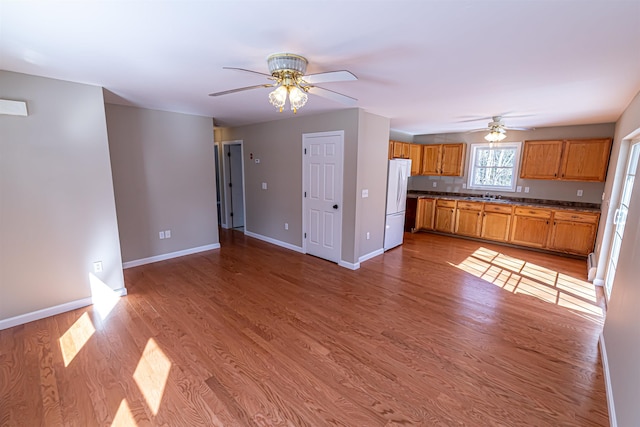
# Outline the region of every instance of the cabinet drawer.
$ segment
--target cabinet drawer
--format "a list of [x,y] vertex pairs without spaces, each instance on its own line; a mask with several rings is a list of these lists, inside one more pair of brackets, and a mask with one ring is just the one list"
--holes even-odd
[[493,212],[511,214],[513,209],[513,207],[508,205],[490,204],[485,204],[484,207],[485,212]]
[[597,223],[599,217],[599,213],[591,213],[571,211],[554,211],[554,219],[558,220],[569,221],[581,222],[592,223]]
[[479,211],[482,210],[482,203],[476,202],[468,202],[458,201],[457,206],[458,209],[475,210]]
[[515,215],[526,216],[541,218],[547,218],[547,219],[551,217],[552,211],[547,209],[541,209],[525,207],[515,207],[515,212],[514,210]]
[[437,202],[437,206],[442,207],[446,207],[455,208],[456,204],[456,201],[454,200],[450,200],[438,199]]

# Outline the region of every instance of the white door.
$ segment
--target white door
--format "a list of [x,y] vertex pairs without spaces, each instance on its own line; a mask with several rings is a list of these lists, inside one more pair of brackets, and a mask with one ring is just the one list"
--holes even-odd
[[342,208],[344,131],[303,134],[303,233],[303,247],[306,253],[335,262],[339,262],[341,254]]
[[605,280],[605,295],[609,298],[614,280],[624,232],[629,205],[631,199],[633,186],[640,156],[640,142],[634,144],[631,148],[621,197],[620,204],[614,216],[615,229],[613,239]]

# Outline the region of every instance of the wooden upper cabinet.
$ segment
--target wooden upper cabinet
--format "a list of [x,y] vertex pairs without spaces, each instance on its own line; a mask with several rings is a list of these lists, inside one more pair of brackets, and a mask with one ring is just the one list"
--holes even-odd
[[422,148],[422,154],[421,175],[439,175],[440,161],[440,154],[442,145],[424,145]]
[[419,175],[421,171],[422,155],[422,144],[409,144],[409,157],[411,160],[411,176]]
[[604,181],[608,164],[611,142],[610,137],[600,139],[572,140],[525,141],[524,145],[520,177],[526,179],[572,180],[581,181]]
[[606,176],[612,140],[608,138],[604,139],[576,140],[565,140],[561,170],[560,171],[560,178],[566,180],[597,181],[604,181]]
[[466,145],[462,143],[457,144],[442,144],[440,174],[444,176],[460,176],[463,174],[463,170],[465,157],[465,149]]
[[525,141],[523,150],[523,154],[520,175],[524,179],[557,179],[560,166],[564,141],[560,140],[551,140],[547,141]]
[[466,145],[463,143],[458,143],[454,144],[427,144],[422,147],[422,156],[421,175],[461,176],[463,173]]

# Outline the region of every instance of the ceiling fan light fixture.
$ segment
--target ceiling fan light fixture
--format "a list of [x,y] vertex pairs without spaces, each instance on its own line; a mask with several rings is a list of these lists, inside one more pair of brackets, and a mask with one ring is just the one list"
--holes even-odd
[[295,115],[296,112],[297,114],[297,110],[305,105],[308,99],[308,96],[305,91],[296,86],[292,86],[294,87],[289,88],[289,100],[291,108]]
[[280,86],[269,94],[269,102],[275,107],[279,109],[281,113],[285,104],[288,93],[287,87],[283,86]]
[[287,53],[279,53],[270,55],[267,59],[269,71],[272,75],[285,71],[291,71],[300,75],[304,75],[306,72],[306,68],[308,63],[307,59],[299,55]]
[[497,142],[501,141],[506,138],[506,133],[504,129],[493,129],[483,138],[489,142]]

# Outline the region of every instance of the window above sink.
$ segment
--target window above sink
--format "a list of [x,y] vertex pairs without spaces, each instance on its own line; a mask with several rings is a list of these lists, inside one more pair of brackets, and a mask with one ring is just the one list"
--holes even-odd
[[491,143],[471,144],[468,180],[467,187],[470,189],[492,191],[515,192],[519,168],[521,142],[502,142],[500,143]]

